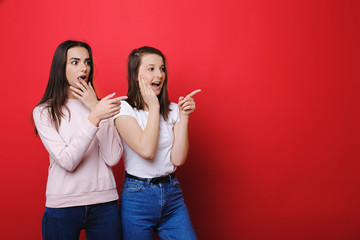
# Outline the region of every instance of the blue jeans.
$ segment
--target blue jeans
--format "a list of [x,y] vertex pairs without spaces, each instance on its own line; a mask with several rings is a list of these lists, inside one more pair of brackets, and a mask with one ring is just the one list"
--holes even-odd
[[113,202],[83,206],[60,208],[46,208],[43,216],[42,225],[42,234],[44,240],[78,240],[79,238],[81,229],[85,229],[87,240],[118,240],[121,238],[120,229],[120,218],[117,201],[111,201]]
[[179,182],[176,178],[171,179],[171,182],[155,184],[125,177],[121,198],[120,206],[122,221],[123,240],[142,240],[153,239],[154,231],[162,240],[175,239],[192,240],[197,239],[191,223],[189,215],[183,197],[181,188]]

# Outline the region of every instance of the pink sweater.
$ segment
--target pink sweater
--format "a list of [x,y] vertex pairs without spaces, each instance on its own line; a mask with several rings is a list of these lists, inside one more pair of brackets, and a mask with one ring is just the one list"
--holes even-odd
[[66,116],[62,120],[58,132],[51,123],[48,111],[41,106],[36,107],[33,112],[33,116],[36,127],[40,137],[45,147],[49,153],[49,158],[50,162],[46,192],[46,207],[56,208],[86,205],[108,202],[118,199],[118,195],[115,180],[111,167],[117,164],[122,156],[123,148],[121,141],[112,121],[104,120],[100,122],[99,127],[95,126],[89,122],[88,117],[90,111],[80,100],[74,99],[69,99],[66,104],[71,113],[69,118],[69,114],[65,107],[63,107],[63,112]]

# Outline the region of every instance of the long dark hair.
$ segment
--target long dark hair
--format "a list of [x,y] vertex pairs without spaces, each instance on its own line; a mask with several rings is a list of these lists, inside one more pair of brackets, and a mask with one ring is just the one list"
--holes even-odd
[[140,48],[133,50],[130,54],[128,58],[128,90],[127,95],[128,97],[127,102],[134,108],[139,110],[143,110],[145,106],[145,102],[142,97],[140,90],[138,79],[138,74],[142,56],[146,54],[154,54],[159,55],[162,59],[164,64],[165,70],[165,80],[162,87],[161,91],[158,97],[160,105],[160,113],[163,117],[166,122],[170,111],[170,103],[168,95],[167,86],[167,67],[166,60],[164,55],[161,51],[157,49],[152,47],[145,46]]
[[[48,111],[51,118],[51,121],[57,131],[61,123],[61,119],[64,115],[62,108],[65,104],[67,100],[68,96],[68,89],[70,85],[67,80],[66,75],[67,53],[70,48],[77,47],[83,47],[88,50],[90,61],[90,71],[88,81],[93,85],[93,63],[92,50],[88,44],[80,41],[67,40],[61,43],[56,49],[53,58],[50,71],[48,83],[44,94],[41,100],[36,106],[43,105],[43,104]],[[69,109],[65,106],[67,110],[70,113]],[[37,131],[35,127],[35,132],[37,135]]]

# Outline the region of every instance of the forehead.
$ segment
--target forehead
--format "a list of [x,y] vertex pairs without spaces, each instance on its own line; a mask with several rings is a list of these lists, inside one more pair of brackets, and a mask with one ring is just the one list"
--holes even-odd
[[142,56],[141,59],[142,64],[146,65],[151,64],[158,65],[162,65],[164,64],[163,60],[161,56],[156,54],[146,54]]
[[67,59],[76,58],[81,58],[79,59],[85,58],[83,59],[88,58],[89,58],[89,54],[86,48],[77,46],[69,49],[68,48],[67,55]]

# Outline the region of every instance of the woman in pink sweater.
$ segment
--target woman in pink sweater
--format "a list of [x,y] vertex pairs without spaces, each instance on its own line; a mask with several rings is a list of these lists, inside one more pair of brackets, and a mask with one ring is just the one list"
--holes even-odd
[[113,98],[114,93],[107,96],[99,101],[92,86],[93,76],[93,66],[92,51],[88,44],[77,41],[65,41],[58,46],[54,55],[47,87],[42,98],[33,111],[33,117],[37,132],[49,154],[50,162],[46,192],[46,206],[42,222],[42,229],[43,239],[78,239],[81,229],[86,229],[87,240],[96,239],[120,239],[119,227],[120,221],[117,202],[118,196],[116,185],[111,167],[118,163],[123,151],[122,145],[113,122],[108,120],[120,112],[120,101],[126,97]]

